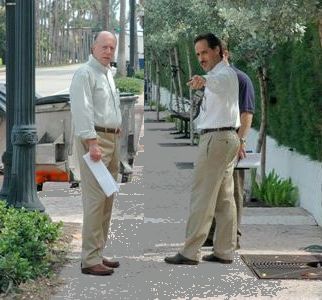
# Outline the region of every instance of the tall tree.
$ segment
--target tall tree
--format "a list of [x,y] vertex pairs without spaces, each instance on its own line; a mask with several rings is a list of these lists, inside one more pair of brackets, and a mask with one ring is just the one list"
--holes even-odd
[[126,24],[126,0],[120,0],[120,13],[119,30],[118,50],[117,65],[117,69],[118,75],[122,76],[126,76],[126,56],[125,52],[126,48],[125,44]]
[[110,0],[101,0],[102,24],[102,30],[110,30]]

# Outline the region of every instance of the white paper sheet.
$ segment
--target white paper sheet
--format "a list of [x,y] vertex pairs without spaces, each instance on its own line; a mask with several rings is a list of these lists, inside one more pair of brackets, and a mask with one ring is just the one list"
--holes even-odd
[[246,157],[243,159],[239,160],[235,168],[240,169],[244,169],[257,168],[260,166],[261,154],[259,153],[246,153]]
[[83,157],[88,166],[102,188],[104,192],[108,197],[112,195],[113,193],[118,192],[119,192],[119,187],[118,185],[109,171],[106,167],[101,160],[96,162],[90,159],[90,156],[89,151],[87,154],[83,155]]

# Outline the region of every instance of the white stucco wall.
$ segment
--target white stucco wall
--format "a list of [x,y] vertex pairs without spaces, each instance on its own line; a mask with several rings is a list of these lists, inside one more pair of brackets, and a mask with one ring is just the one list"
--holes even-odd
[[[291,178],[293,183],[299,188],[300,206],[304,208],[312,214],[320,226],[322,226],[322,163],[310,160],[307,156],[301,155],[283,146],[279,146],[274,139],[267,137],[267,162],[266,171],[267,175],[274,168],[278,175],[284,178]],[[252,128],[247,140],[247,149],[255,150],[258,136],[258,132]]]

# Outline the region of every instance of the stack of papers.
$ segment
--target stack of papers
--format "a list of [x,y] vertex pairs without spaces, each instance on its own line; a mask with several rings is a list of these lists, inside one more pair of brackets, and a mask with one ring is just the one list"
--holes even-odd
[[260,167],[261,155],[260,153],[246,153],[246,157],[238,161],[237,165],[234,167],[237,169],[247,169],[256,168]]
[[101,187],[105,194],[109,197],[114,193],[119,191],[119,186],[116,182],[111,174],[102,161],[94,161],[90,159],[90,154],[88,153],[83,156],[83,157],[88,166]]

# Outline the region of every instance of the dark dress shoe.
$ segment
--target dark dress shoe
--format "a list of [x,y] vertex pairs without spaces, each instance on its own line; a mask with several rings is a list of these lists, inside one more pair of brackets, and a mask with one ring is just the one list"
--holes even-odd
[[208,255],[204,255],[202,258],[202,260],[212,262],[216,262],[224,264],[229,264],[233,263],[233,260],[231,260],[223,259],[219,258],[212,254]]
[[172,264],[180,264],[193,265],[197,265],[199,262],[185,257],[179,253],[178,252],[175,256],[169,257],[165,257],[164,261],[167,263]]
[[86,268],[82,268],[81,271],[83,274],[87,274],[101,276],[111,275],[114,271],[113,269],[107,267],[102,264],[98,264],[91,267]]
[[105,259],[104,257],[102,262],[104,266],[111,268],[118,268],[120,265],[121,264],[117,261],[111,261],[106,258]]
[[209,239],[207,239],[202,246],[203,247],[212,247],[213,245],[213,241]]

